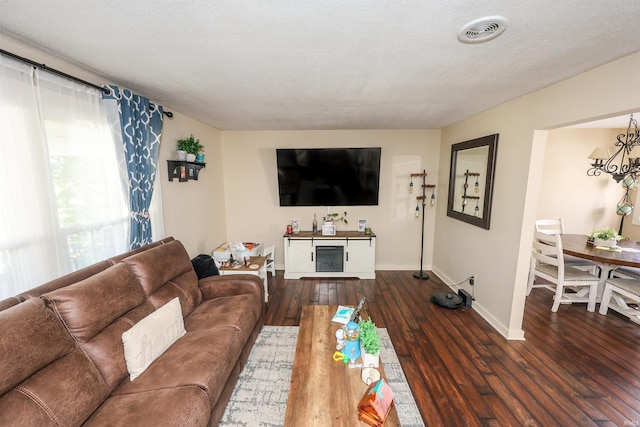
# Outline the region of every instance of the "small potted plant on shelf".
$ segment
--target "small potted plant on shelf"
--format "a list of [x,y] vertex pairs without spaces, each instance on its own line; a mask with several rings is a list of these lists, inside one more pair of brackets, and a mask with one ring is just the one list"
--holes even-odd
[[177,141],[178,147],[178,160],[186,160],[181,156],[185,156],[187,161],[193,162],[196,158],[196,156],[199,152],[204,151],[204,146],[200,143],[199,139],[194,138],[192,133],[189,138],[180,139]]
[[364,320],[361,318],[358,325],[359,327],[359,335],[361,347],[361,354],[363,367],[379,367],[379,358],[380,342],[375,323],[372,322],[371,318]]
[[323,217],[323,221],[326,223],[339,222],[343,222],[348,225],[347,217],[346,219],[347,213],[348,212],[344,211],[342,216],[338,216],[341,214],[337,213],[328,213],[327,216]]
[[589,240],[592,240],[595,246],[608,247],[613,247],[617,246],[617,242],[623,238],[615,231],[607,227],[607,228],[594,231],[589,237]]

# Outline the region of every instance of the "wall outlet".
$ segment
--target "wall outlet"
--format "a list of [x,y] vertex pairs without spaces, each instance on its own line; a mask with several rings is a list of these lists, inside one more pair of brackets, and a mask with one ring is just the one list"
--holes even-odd
[[475,276],[471,276],[469,279],[469,284],[472,286],[474,286],[475,282]]

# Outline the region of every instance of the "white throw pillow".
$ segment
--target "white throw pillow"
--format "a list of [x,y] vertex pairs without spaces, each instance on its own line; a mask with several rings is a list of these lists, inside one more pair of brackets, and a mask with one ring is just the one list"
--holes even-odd
[[127,368],[132,381],[141,374],[161,355],[175,342],[186,333],[179,299],[176,297],[141,320],[130,329],[122,334],[122,338]]

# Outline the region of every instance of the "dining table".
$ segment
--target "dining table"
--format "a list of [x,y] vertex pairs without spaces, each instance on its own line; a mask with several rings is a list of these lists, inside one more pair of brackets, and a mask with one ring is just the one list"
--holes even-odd
[[640,268],[640,242],[624,239],[619,241],[616,248],[610,249],[599,247],[590,242],[587,235],[577,234],[562,234],[561,237],[563,253],[569,255],[593,261],[597,267],[601,269],[597,300],[600,301],[604,290],[605,282],[609,276],[610,272],[622,266],[633,267]]

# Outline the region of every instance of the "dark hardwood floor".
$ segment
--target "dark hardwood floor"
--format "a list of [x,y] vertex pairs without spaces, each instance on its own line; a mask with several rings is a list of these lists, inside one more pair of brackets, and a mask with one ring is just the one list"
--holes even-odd
[[376,280],[340,279],[317,279],[283,280],[283,271],[278,271],[275,278],[269,277],[270,299],[267,311],[267,325],[298,325],[302,305],[356,305],[363,295],[367,297],[366,310],[378,326],[387,328],[425,423],[431,426],[640,426],[640,326],[611,311],[607,316],[587,312],[585,304],[562,305],[557,313],[551,313],[552,292],[535,288],[527,299],[524,319],[525,341],[507,341],[472,309],[450,310],[431,304],[429,300],[434,291],[450,289],[432,274],[430,280],[418,280],[407,271],[378,271]]

